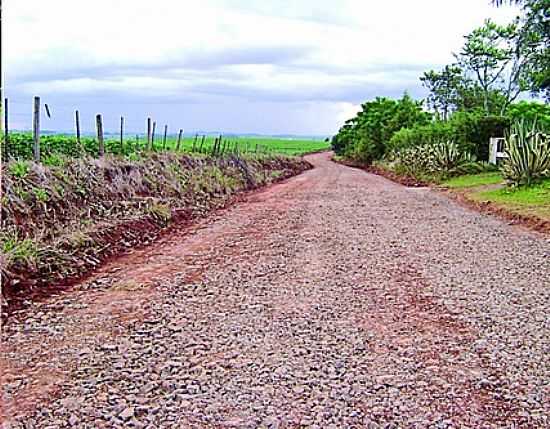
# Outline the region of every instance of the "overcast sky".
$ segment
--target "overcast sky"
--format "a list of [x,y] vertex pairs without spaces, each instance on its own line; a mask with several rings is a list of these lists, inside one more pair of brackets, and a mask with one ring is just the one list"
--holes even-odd
[[490,16],[498,22],[508,22],[517,12],[511,8],[496,9],[489,5],[489,0],[277,0],[153,0],[3,0],[5,90],[10,102],[12,128],[30,128],[32,97],[39,94],[50,106],[52,119],[43,118],[43,127],[52,130],[72,130],[73,109],[80,109],[84,129],[93,130],[95,113],[103,113],[107,130],[115,131],[121,115],[125,115],[129,130],[143,132],[148,114],[160,124],[169,123],[170,129],[205,130],[244,133],[326,135],[334,133],[348,117],[353,116],[361,102],[378,95],[398,97],[406,90],[415,97],[425,96],[418,78],[424,70],[441,67],[453,60],[452,53],[460,49],[464,36]]

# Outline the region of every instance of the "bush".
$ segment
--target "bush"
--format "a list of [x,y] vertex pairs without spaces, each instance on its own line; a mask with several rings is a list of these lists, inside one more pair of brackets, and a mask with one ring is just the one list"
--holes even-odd
[[392,153],[390,157],[392,160],[392,166],[395,171],[419,178],[428,176],[437,177],[461,174],[465,166],[474,164],[474,158],[470,153],[460,150],[457,144],[450,142],[410,147],[398,150]]
[[471,152],[478,160],[488,161],[489,151],[489,141],[491,137],[503,137],[511,122],[508,118],[499,116],[485,116],[477,112],[456,112],[448,122],[440,121],[435,121],[427,125],[417,126],[412,128],[402,129],[393,135],[388,145],[391,151],[417,146],[434,145],[442,141],[454,141],[462,152]]
[[513,122],[524,121],[531,123],[537,122],[540,130],[546,133],[550,133],[550,105],[534,101],[522,101],[512,104],[508,109],[508,116]]
[[392,151],[419,146],[435,145],[442,141],[449,141],[453,140],[453,131],[450,123],[441,121],[437,121],[429,124],[428,125],[416,126],[412,128],[404,128],[393,135],[388,144],[389,151]]
[[455,140],[462,147],[470,147],[471,152],[480,160],[488,161],[489,155],[489,141],[491,137],[503,137],[506,133],[510,126],[510,119],[502,116],[487,116],[480,112],[456,112],[450,120]]
[[422,109],[422,102],[414,100],[406,94],[401,99],[395,100],[383,97],[379,97],[362,105],[362,110],[342,127],[332,141],[332,147],[338,155],[342,155],[367,162],[382,158],[388,152],[388,144],[392,136],[403,128],[409,128],[418,125],[426,124],[430,121],[431,115]]
[[550,135],[544,134],[537,129],[536,123],[530,127],[523,121],[515,124],[512,128],[512,133],[506,138],[505,151],[508,156],[503,165],[503,176],[509,182],[515,185],[530,185],[534,182],[542,178],[550,176]]

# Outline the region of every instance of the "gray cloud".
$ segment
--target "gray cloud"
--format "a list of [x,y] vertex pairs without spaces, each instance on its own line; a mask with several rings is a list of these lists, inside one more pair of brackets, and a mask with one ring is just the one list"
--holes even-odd
[[427,0],[418,16],[411,16],[419,7],[408,2],[366,2],[362,0],[307,0],[299,1],[205,0],[178,2],[158,0],[153,4],[144,0],[97,0],[80,4],[76,12],[73,0],[57,0],[52,4],[37,0],[13,2],[6,10],[6,92],[12,103],[11,115],[14,127],[28,127],[32,95],[42,95],[56,114],[46,125],[69,130],[72,126],[72,111],[78,107],[86,117],[102,111],[109,118],[127,114],[129,127],[142,128],[144,116],[153,115],[160,120],[193,128],[282,133],[336,130],[348,112],[365,100],[377,96],[399,97],[406,89],[417,98],[425,94],[418,79],[424,70],[439,67],[452,59],[451,52],[460,46],[463,34],[482,22],[488,13],[504,13],[504,8],[496,9],[480,5],[478,0],[466,0],[459,4],[450,0]]

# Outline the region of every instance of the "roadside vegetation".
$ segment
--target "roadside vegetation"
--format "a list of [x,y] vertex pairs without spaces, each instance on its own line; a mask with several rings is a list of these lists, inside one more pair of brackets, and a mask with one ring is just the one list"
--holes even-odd
[[[332,139],[332,146],[337,159],[349,164],[365,166],[373,172],[385,174],[404,183],[438,184],[456,190],[466,190],[465,195],[477,201],[483,200],[511,210],[539,215],[550,222],[550,201],[547,191],[547,184],[550,177],[550,36],[548,29],[548,6],[546,0],[525,0],[514,2],[522,6],[522,16],[508,25],[499,25],[489,20],[466,36],[463,48],[455,55],[456,61],[440,70],[429,70],[419,78],[430,93],[426,100],[415,100],[406,93],[398,100],[381,97],[363,103],[361,111],[346,123]],[[492,137],[504,137],[504,155],[496,165],[490,164],[489,143]],[[546,101],[518,101],[520,96],[528,92]]]
[[96,267],[106,258],[151,241],[170,225],[203,216],[212,210],[226,205],[238,194],[298,174],[311,166],[301,158],[272,154],[228,154],[221,156],[164,152],[128,157],[109,155],[100,158],[86,157],[60,157],[55,165],[46,165],[27,160],[14,160],[2,165],[2,194],[0,236],[0,250],[2,290],[5,300],[21,291],[27,293],[39,286],[82,275]]
[[98,137],[45,134],[35,141],[32,133],[9,132],[1,147],[4,162],[1,166],[0,273],[2,280],[2,300],[21,293],[25,296],[42,286],[81,276],[99,265],[105,259],[133,247],[149,243],[171,225],[204,216],[210,211],[226,205],[239,193],[278,181],[304,171],[311,166],[298,156],[329,149],[330,141],[286,138],[203,136],[183,137],[183,130],[176,136],[169,136],[166,129],[160,138],[153,133],[143,136],[111,138],[104,139],[104,134],[98,130]]

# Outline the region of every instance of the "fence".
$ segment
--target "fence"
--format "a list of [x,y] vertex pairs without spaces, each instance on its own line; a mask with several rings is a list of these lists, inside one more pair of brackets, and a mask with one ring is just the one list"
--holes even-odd
[[[100,157],[106,154],[123,155],[128,155],[146,152],[170,151],[207,154],[213,156],[223,156],[224,154],[257,153],[263,154],[273,152],[270,148],[259,144],[251,144],[247,142],[228,140],[221,135],[214,137],[203,135],[195,134],[188,146],[184,145],[184,129],[180,128],[176,139],[169,139],[167,123],[164,127],[161,144],[155,141],[157,122],[147,117],[145,138],[140,138],[139,134],[134,137],[125,137],[125,118],[120,116],[120,127],[117,131],[118,138],[106,139],[103,123],[103,118],[101,114],[97,114],[95,118],[96,137],[83,137],[81,133],[81,119],[79,110],[74,111],[74,118],[75,132],[74,136],[55,134],[41,134],[40,122],[41,104],[40,97],[34,97],[33,104],[32,127],[32,134],[24,133],[14,133],[9,131],[9,108],[8,99],[4,99],[4,132],[1,149],[2,159],[32,159],[36,162],[41,162],[46,156],[61,155],[76,157],[83,156],[95,156]],[[52,117],[48,104],[43,104],[47,117]]]

